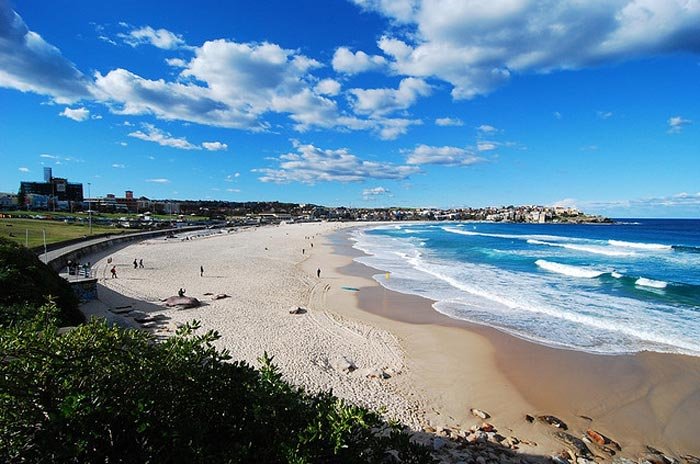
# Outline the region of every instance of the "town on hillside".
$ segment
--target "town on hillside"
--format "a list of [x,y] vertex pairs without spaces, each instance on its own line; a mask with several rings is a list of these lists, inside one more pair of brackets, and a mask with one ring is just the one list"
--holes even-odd
[[83,183],[71,183],[65,178],[54,177],[51,168],[44,168],[44,182],[22,181],[17,194],[0,192],[0,209],[6,214],[39,218],[50,218],[73,222],[84,222],[88,213],[92,222],[130,228],[149,228],[181,223],[223,223],[231,225],[249,225],[285,222],[334,221],[478,221],[525,223],[608,223],[613,221],[605,217],[585,214],[574,207],[530,205],[470,208],[465,208],[354,207],[334,207],[311,204],[286,203],[277,201],[239,202],[208,200],[154,200],[143,196],[137,197],[128,189],[122,197],[111,193],[101,197],[84,196]]

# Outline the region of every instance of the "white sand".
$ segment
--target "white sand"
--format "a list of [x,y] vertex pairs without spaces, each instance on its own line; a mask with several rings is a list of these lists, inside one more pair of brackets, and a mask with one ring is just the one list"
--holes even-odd
[[[320,241],[311,247],[313,240],[304,238],[327,233],[347,225],[327,223],[259,227],[201,237],[205,232],[191,234],[192,240],[170,239],[154,239],[131,245],[99,258],[94,267],[100,279],[99,298],[106,306],[114,308],[128,304],[149,314],[161,314],[169,319],[162,322],[162,335],[172,333],[177,325],[196,319],[201,321],[204,329],[216,329],[222,336],[217,346],[229,349],[233,357],[257,365],[257,359],[267,350],[289,381],[313,391],[332,389],[334,393],[355,403],[374,408],[385,408],[387,415],[413,427],[419,427],[419,407],[397,392],[396,385],[400,383],[404,366],[404,355],[398,343],[390,333],[356,322],[344,320],[324,307],[324,297],[329,285],[341,285],[322,274],[321,279],[302,270],[302,262],[321,252]],[[200,308],[181,310],[164,308],[160,300],[176,294],[180,287],[186,289],[186,295],[195,297],[206,304]],[[380,369],[390,375],[389,379],[366,378],[367,370]],[[352,361],[358,369],[350,373],[342,371],[343,357]],[[299,305],[309,310],[306,314],[290,315],[289,308]],[[215,301],[204,293],[226,293],[232,297]],[[143,259],[145,268],[133,269],[133,259]],[[116,263],[119,278],[110,279],[109,270]],[[200,266],[204,266],[204,277],[199,276]],[[114,261],[111,265],[106,262],[109,256]]]

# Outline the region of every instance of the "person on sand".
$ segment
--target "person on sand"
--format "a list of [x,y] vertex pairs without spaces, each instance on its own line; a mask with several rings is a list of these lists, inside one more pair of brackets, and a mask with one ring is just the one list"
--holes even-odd
[[183,297],[185,294],[186,290],[182,288],[180,288],[178,292],[178,296],[181,297]]
[[143,261],[143,259],[140,259],[139,262],[139,268],[144,268]]
[[133,263],[134,267],[134,269],[137,269],[138,268],[138,264],[137,259],[134,259]]
[[110,271],[112,276],[112,278],[117,278],[117,275],[116,266],[113,266]]
[[318,268],[317,271],[317,277],[320,278],[321,272],[320,268]]
[[204,270],[203,266],[200,266],[200,277],[203,277],[204,271]]

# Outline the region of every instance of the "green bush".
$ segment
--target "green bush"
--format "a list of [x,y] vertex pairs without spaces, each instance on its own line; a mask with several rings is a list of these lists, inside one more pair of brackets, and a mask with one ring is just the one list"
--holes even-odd
[[0,311],[0,325],[18,321],[20,317],[27,316],[22,312],[15,317],[7,307],[12,307],[16,309],[23,307],[38,307],[46,303],[50,297],[60,310],[58,317],[62,325],[73,325],[83,322],[83,318],[78,309],[78,301],[68,283],[50,268],[40,261],[32,251],[7,239],[0,238],[0,306],[6,308]]
[[393,455],[408,463],[432,462],[428,450],[414,444],[392,424],[387,424],[375,413],[347,403],[328,393],[310,394],[285,382],[267,354],[260,359],[261,368],[257,370],[243,362],[231,362],[229,352],[215,349],[216,332],[197,333],[199,325],[195,322],[180,329],[175,336],[158,343],[146,332],[112,327],[95,320],[61,335],[56,324],[57,307],[49,304],[36,311],[32,320],[0,328],[0,462],[62,462],[159,463],[163,462],[302,463],[367,463],[396,462]]

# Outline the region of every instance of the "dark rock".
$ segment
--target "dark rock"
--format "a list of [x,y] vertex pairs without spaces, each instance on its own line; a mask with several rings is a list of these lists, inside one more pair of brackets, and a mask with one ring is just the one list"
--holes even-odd
[[554,437],[566,444],[574,447],[579,455],[586,457],[591,456],[591,453],[589,449],[586,445],[581,439],[577,438],[570,434],[565,432],[555,432]]
[[535,419],[534,417],[528,414],[525,415],[525,420],[530,423],[533,423]]
[[697,457],[689,454],[687,455],[682,456],[682,459],[688,464],[700,464],[700,458]]
[[548,415],[541,415],[536,418],[540,421],[561,429],[564,430],[568,430],[568,426],[561,420],[554,416]]
[[219,293],[221,294],[217,294],[212,297],[212,300],[217,300],[224,299],[229,297],[230,296],[224,293]]

